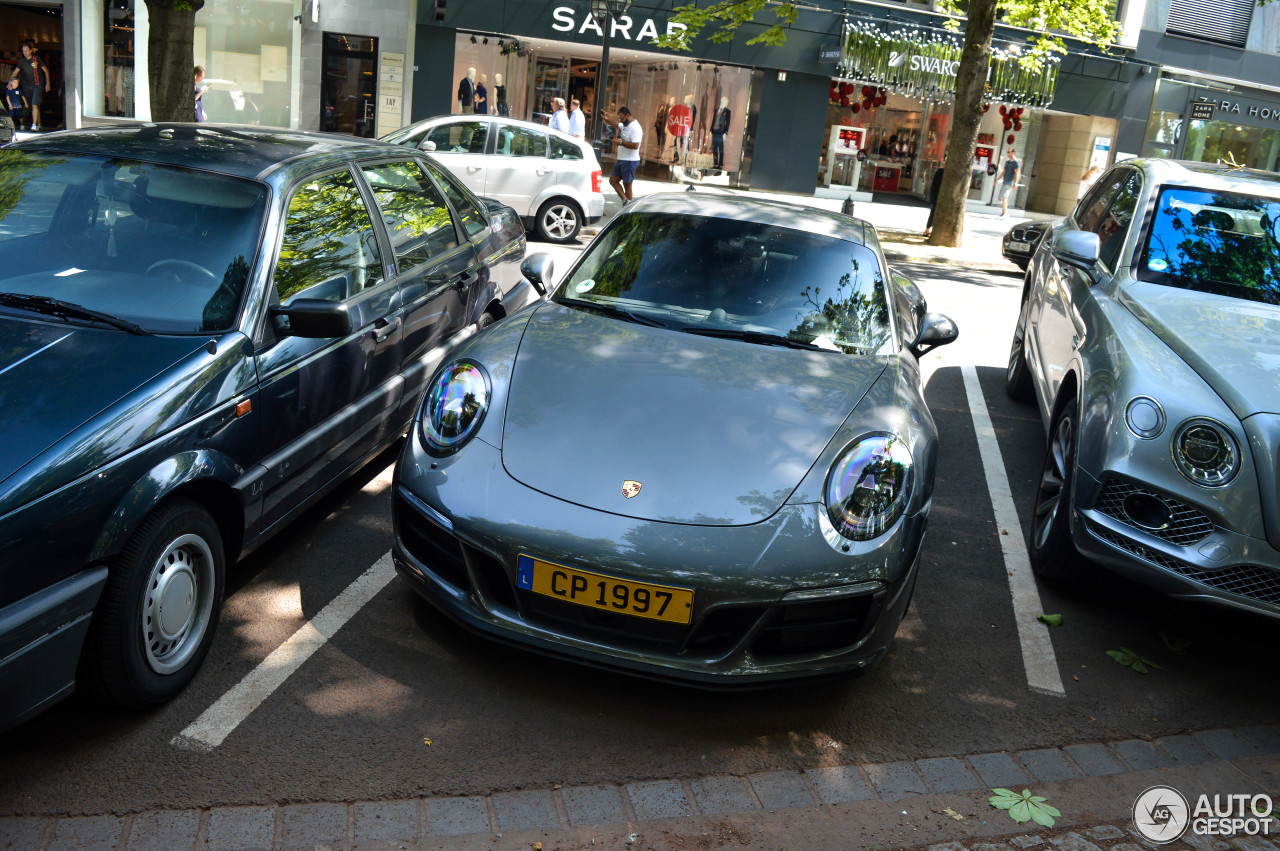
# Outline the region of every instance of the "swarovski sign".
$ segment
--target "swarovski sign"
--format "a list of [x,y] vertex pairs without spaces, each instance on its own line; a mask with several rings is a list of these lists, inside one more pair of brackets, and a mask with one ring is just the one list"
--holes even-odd
[[[882,86],[896,93],[924,99],[945,100],[953,96],[963,47],[951,36],[939,32],[916,29],[885,32],[871,22],[850,22],[846,24],[843,35],[843,57],[838,69],[843,77]],[[1057,81],[1058,63],[1056,56],[1047,59],[1037,68],[1024,67],[1018,60],[1018,48],[994,49],[987,77],[988,100],[1042,106],[1052,100]]]

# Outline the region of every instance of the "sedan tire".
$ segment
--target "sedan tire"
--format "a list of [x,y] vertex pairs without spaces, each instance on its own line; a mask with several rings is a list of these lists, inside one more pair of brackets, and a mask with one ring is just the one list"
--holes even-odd
[[108,704],[139,708],[158,705],[173,698],[193,679],[209,649],[220,610],[224,584],[225,561],[220,530],[205,508],[192,500],[177,500],[163,504],[145,519],[112,564],[109,576],[94,613],[81,662],[79,681],[92,694]]
[[537,233],[542,240],[560,244],[570,243],[576,240],[581,229],[583,217],[576,204],[566,198],[555,198],[544,203],[537,212],[536,223]]
[[1076,578],[1080,558],[1075,549],[1069,528],[1077,439],[1077,427],[1074,400],[1070,400],[1062,409],[1053,422],[1036,494],[1029,538],[1029,558],[1034,572],[1047,580],[1065,582]]
[[1027,303],[1025,297],[1011,344],[1006,373],[1006,394],[1017,402],[1033,402],[1034,394],[1031,374],[1026,360],[1025,349],[1026,317]]

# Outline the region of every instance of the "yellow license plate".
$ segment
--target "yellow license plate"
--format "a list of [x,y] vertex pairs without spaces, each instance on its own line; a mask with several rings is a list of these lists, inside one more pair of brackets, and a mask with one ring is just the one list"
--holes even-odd
[[518,555],[517,583],[520,588],[545,596],[586,607],[644,618],[682,624],[690,624],[694,594],[692,590],[620,579],[547,562],[527,555]]

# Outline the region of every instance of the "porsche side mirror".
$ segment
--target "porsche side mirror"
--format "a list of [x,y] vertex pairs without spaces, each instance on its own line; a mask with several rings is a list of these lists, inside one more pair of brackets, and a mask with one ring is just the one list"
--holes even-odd
[[1097,233],[1074,230],[1067,230],[1060,235],[1054,244],[1052,252],[1055,258],[1065,265],[1082,270],[1087,273],[1092,272],[1100,256],[1100,240]]
[[918,358],[935,348],[954,342],[958,336],[958,326],[948,317],[939,313],[926,313],[922,321],[920,332],[916,340],[908,349]]
[[538,291],[544,295],[549,291],[554,268],[553,258],[549,254],[540,252],[526,257],[521,264],[520,270],[523,276],[533,284]]

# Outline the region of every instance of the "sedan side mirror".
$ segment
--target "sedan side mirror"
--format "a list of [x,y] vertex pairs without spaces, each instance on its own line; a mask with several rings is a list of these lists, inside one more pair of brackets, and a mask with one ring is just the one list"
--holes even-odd
[[520,267],[522,275],[532,283],[538,291],[544,295],[549,291],[554,267],[553,259],[550,254],[540,252],[525,258]]
[[1074,230],[1067,230],[1060,235],[1053,246],[1053,254],[1060,262],[1088,273],[1092,271],[1100,256],[1100,240],[1097,233]]
[[436,151],[436,142],[429,140],[425,140],[420,144],[420,149],[425,152],[431,153]]
[[923,318],[920,332],[916,340],[908,349],[918,358],[935,348],[954,342],[958,336],[958,326],[948,317],[939,313],[927,313]]
[[287,306],[273,305],[268,309],[271,316],[287,318],[288,324],[277,323],[277,328],[282,334],[306,338],[338,338],[348,336],[353,330],[352,318],[345,303],[320,299],[294,298]]

